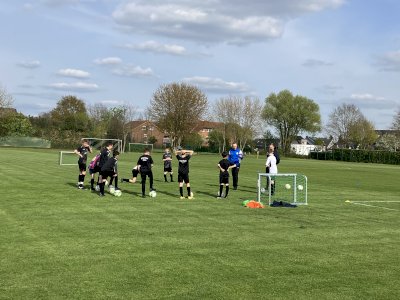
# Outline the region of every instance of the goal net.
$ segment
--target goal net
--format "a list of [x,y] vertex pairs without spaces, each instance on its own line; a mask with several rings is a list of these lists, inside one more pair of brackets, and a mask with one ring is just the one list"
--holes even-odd
[[78,157],[74,152],[70,151],[60,151],[59,154],[59,165],[62,166],[70,166],[72,165],[77,166],[78,158]]
[[300,174],[280,174],[258,173],[258,180],[257,184],[258,188],[258,201],[261,202],[267,203],[267,201],[270,206],[274,201],[283,202],[299,205],[307,205],[307,176]]
[[129,143],[128,146],[128,151],[131,152],[143,152],[144,149],[147,148],[151,151],[153,151],[153,144],[139,143]]
[[92,147],[93,151],[96,150],[100,150],[109,142],[111,142],[113,144],[113,148],[114,150],[118,150],[121,153],[123,153],[122,140],[120,139],[109,139],[91,138],[82,138],[81,141],[84,140],[88,140],[90,146]]

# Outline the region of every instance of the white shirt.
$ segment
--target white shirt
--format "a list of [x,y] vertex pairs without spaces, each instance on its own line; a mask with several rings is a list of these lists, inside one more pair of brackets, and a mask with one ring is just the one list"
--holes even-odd
[[276,157],[272,154],[270,155],[269,155],[266,162],[266,166],[269,167],[269,173],[272,174],[277,174],[278,172],[276,161]]

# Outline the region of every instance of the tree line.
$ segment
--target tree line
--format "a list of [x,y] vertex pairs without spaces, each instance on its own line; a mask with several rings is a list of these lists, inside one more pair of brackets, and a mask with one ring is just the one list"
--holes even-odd
[[111,108],[99,103],[88,105],[81,99],[73,95],[63,96],[52,110],[42,113],[38,116],[26,116],[13,109],[13,97],[0,85],[0,137],[11,136],[31,136],[43,138],[51,141],[53,147],[62,148],[74,146],[83,137],[121,139],[124,145],[130,141],[130,121],[140,119],[153,121],[162,132],[169,136],[172,146],[184,144],[201,147],[202,139],[194,129],[200,120],[214,121],[218,126],[209,133],[209,145],[220,152],[225,150],[232,141],[236,141],[242,149],[251,144],[254,138],[264,135],[272,128],[279,139],[282,153],[290,153],[290,143],[300,134],[316,134],[324,131],[344,147],[357,147],[361,149],[368,149],[374,144],[382,149],[397,151],[400,145],[400,111],[394,116],[391,128],[394,132],[381,138],[379,144],[376,144],[377,136],[373,123],[364,116],[358,107],[353,104],[342,104],[336,107],[329,116],[327,124],[322,126],[319,105],[313,100],[300,95],[293,95],[288,89],[268,95],[263,102],[259,98],[251,96],[230,96],[222,97],[210,104],[206,96],[198,87],[183,83],[171,83],[159,87],[154,93],[145,111],[140,114],[135,104],[124,104]]

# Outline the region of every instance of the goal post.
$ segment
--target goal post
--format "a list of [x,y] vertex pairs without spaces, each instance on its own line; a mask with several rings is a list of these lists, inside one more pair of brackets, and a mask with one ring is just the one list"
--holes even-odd
[[131,152],[141,152],[146,148],[148,148],[152,153],[153,149],[153,144],[145,143],[129,143],[128,146],[128,151]]
[[77,164],[78,158],[76,154],[72,151],[60,151],[59,154],[59,165],[62,166],[69,166],[73,165],[76,166]]
[[97,150],[101,150],[102,147],[106,145],[105,144],[109,142],[113,143],[114,149],[120,151],[118,152],[123,153],[122,140],[120,139],[111,139],[95,138],[91,137],[93,138],[88,137],[90,138],[81,138],[81,142],[83,140],[87,140],[92,148]]
[[275,201],[280,201],[298,205],[308,205],[308,181],[306,176],[301,174],[282,173],[280,174],[258,173],[257,190],[258,188],[258,202],[264,202],[270,205]]

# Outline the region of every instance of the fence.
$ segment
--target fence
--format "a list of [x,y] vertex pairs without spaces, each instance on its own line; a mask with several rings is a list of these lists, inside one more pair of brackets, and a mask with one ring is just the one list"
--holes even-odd
[[42,148],[50,148],[51,146],[51,142],[47,140],[39,138],[31,137],[4,137],[0,138],[0,146],[13,147],[23,147]]

